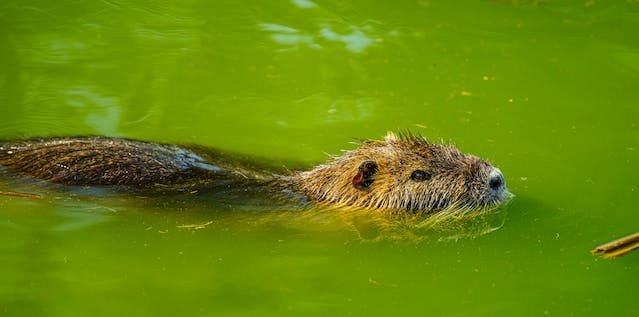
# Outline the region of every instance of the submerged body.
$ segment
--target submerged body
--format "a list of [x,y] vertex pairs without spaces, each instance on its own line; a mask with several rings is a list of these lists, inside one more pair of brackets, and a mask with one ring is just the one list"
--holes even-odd
[[64,185],[87,186],[119,186],[131,189],[198,193],[204,195],[232,188],[247,195],[258,193],[279,196],[294,196],[302,202],[310,201],[337,206],[348,206],[387,210],[436,211],[444,209],[481,209],[495,207],[508,196],[503,176],[499,170],[480,158],[462,153],[452,146],[431,143],[419,136],[397,136],[391,133],[383,140],[366,142],[359,147],[309,171],[299,172],[257,165],[253,162],[212,150],[193,146],[179,146],[124,139],[97,137],[34,139],[0,144],[0,165],[10,172]]

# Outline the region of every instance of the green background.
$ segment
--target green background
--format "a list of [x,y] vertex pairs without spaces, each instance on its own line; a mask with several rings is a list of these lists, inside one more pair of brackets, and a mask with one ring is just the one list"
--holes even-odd
[[[0,183],[0,190],[20,190],[44,196],[40,200],[0,196],[0,314],[16,316],[112,316],[118,314],[214,316],[350,315],[517,316],[634,316],[638,313],[639,253],[616,260],[601,260],[588,253],[597,244],[638,231],[639,125],[639,7],[637,1],[203,1],[41,1],[5,0],[0,3],[0,139],[40,136],[97,134],[176,143],[194,143],[308,167],[317,164],[361,138],[381,138],[387,131],[407,129],[488,159],[503,170],[515,199],[492,215],[426,228],[421,220],[392,218],[376,213],[323,210],[268,212],[268,206],[238,208],[182,202],[152,204],[139,197],[76,195],[73,191],[36,184]],[[189,224],[202,224],[202,228],[184,228]]]

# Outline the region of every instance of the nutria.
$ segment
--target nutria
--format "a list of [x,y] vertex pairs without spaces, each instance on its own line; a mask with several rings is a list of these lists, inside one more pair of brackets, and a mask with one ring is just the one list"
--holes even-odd
[[504,178],[499,170],[480,158],[462,153],[452,145],[434,144],[422,137],[410,134],[397,135],[390,132],[383,140],[364,142],[361,146],[308,171],[299,172],[262,166],[253,162],[214,150],[192,146],[181,146],[107,137],[83,137],[34,139],[0,143],[0,165],[10,172],[65,185],[94,186],[124,186],[128,188],[176,188],[192,192],[209,193],[224,188],[240,188],[243,192],[266,191],[273,193],[292,193],[304,200],[341,207],[348,206],[385,210],[436,211],[446,209],[483,209],[496,206],[508,196]]

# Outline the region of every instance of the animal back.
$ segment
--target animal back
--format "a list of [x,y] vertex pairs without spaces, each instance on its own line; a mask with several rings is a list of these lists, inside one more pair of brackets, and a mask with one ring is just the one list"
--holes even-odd
[[24,175],[56,183],[71,185],[127,185],[172,184],[191,179],[203,171],[215,172],[218,167],[207,164],[198,154],[177,146],[122,139],[116,139],[100,137],[83,137],[81,138],[64,138],[27,140],[0,144],[0,164],[13,173]]

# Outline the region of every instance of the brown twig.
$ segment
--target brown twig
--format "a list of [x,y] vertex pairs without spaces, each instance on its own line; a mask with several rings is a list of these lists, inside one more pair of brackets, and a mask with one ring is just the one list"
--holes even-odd
[[606,258],[614,258],[625,255],[634,250],[639,249],[639,233],[638,233],[618,239],[606,244],[597,247],[591,251],[594,254],[599,254]]
[[180,228],[192,229],[197,230],[206,228],[207,226],[213,223],[213,221],[207,221],[209,222],[198,224],[193,224],[179,225],[175,227]]
[[38,195],[24,193],[10,192],[0,191],[0,195],[7,196],[19,197],[35,199],[41,199],[42,197]]

